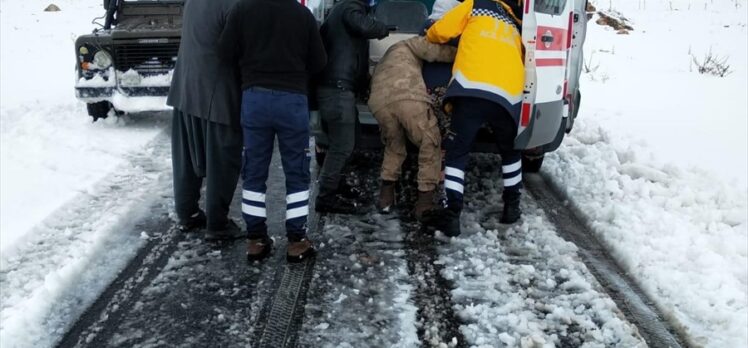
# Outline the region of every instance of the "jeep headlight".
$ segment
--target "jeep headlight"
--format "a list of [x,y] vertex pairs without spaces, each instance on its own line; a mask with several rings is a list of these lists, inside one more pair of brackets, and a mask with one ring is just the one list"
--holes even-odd
[[95,53],[94,57],[92,62],[94,66],[101,70],[104,70],[108,68],[112,65],[112,58],[110,54],[106,51],[104,50],[99,50],[99,51]]

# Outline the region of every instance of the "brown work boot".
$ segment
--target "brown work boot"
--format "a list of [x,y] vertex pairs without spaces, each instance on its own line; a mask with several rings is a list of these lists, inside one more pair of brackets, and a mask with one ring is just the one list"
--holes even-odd
[[395,204],[395,197],[396,181],[391,181],[383,180],[381,185],[379,197],[377,205],[378,210],[382,213],[390,213]]
[[298,263],[302,262],[311,257],[315,255],[316,251],[313,246],[311,242],[306,237],[298,241],[293,241],[289,240],[287,250],[287,262],[292,263]]
[[273,244],[273,240],[266,235],[266,236],[256,239],[249,239],[247,251],[247,260],[251,262],[256,261],[262,260],[267,257],[271,254]]
[[427,191],[422,191],[418,190],[418,197],[414,207],[414,214],[417,220],[422,222],[423,214],[428,211],[436,209],[435,198],[436,192],[435,190]]

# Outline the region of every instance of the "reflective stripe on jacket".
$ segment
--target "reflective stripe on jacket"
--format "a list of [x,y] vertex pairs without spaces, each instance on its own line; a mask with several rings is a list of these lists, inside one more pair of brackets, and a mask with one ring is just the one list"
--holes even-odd
[[521,35],[519,29],[521,22],[509,5],[497,0],[466,0],[445,14],[442,18],[431,26],[427,33],[428,40],[435,43],[444,43],[459,36],[460,40],[452,71],[453,75],[446,97],[468,96],[487,99],[504,106],[517,121],[519,115],[524,83],[524,70]]

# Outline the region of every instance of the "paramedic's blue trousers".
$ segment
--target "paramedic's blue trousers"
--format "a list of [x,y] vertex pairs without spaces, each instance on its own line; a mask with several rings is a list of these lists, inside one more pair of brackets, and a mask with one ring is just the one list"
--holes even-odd
[[260,238],[267,234],[265,197],[269,166],[272,158],[275,137],[277,136],[281,158],[286,180],[286,227],[287,235],[290,240],[297,240],[305,236],[308,211],[309,187],[310,180],[309,167],[310,160],[309,145],[309,120],[307,98],[304,94],[272,90],[258,87],[251,87],[243,92],[241,114],[244,141],[243,164],[242,173],[243,179],[242,210],[250,239]]
[[485,99],[466,97],[458,97],[453,99],[454,107],[451,122],[450,132],[445,143],[446,152],[445,159],[445,186],[447,193],[448,207],[457,212],[462,211],[465,180],[465,169],[474,140],[481,126],[486,122],[490,126],[501,156],[504,191],[502,197],[505,202],[519,199],[522,182],[521,155],[519,151],[514,149],[514,140],[516,136],[517,126],[510,114],[500,105]]

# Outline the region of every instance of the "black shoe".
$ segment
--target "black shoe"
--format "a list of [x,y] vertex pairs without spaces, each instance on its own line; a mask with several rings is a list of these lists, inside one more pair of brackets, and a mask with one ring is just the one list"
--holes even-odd
[[441,230],[443,234],[449,237],[455,237],[461,235],[460,218],[460,213],[448,209],[446,213],[446,220],[444,224],[440,230]]
[[246,235],[234,221],[229,220],[225,228],[214,230],[208,229],[205,234],[204,239],[207,241],[229,241],[239,239],[246,237]]
[[437,230],[441,231],[445,235],[449,237],[455,237],[461,234],[460,221],[460,213],[449,209],[435,209],[424,212],[421,222],[426,232],[433,233]]
[[358,215],[366,213],[361,205],[353,200],[347,199],[336,194],[337,195],[325,196],[318,196],[315,202],[315,211],[319,213],[349,214]]
[[202,210],[198,210],[198,212],[192,215],[185,220],[181,220],[177,223],[176,228],[181,232],[190,232],[198,230],[206,227],[207,221],[206,215]]
[[273,240],[266,235],[261,238],[255,239],[250,238],[248,243],[247,252],[247,260],[250,262],[259,261],[264,259],[270,255],[272,250],[273,244]]
[[505,202],[502,215],[500,219],[500,223],[505,224],[511,224],[516,222],[520,219],[521,215],[521,210],[519,206],[519,202],[518,200],[515,202]]

